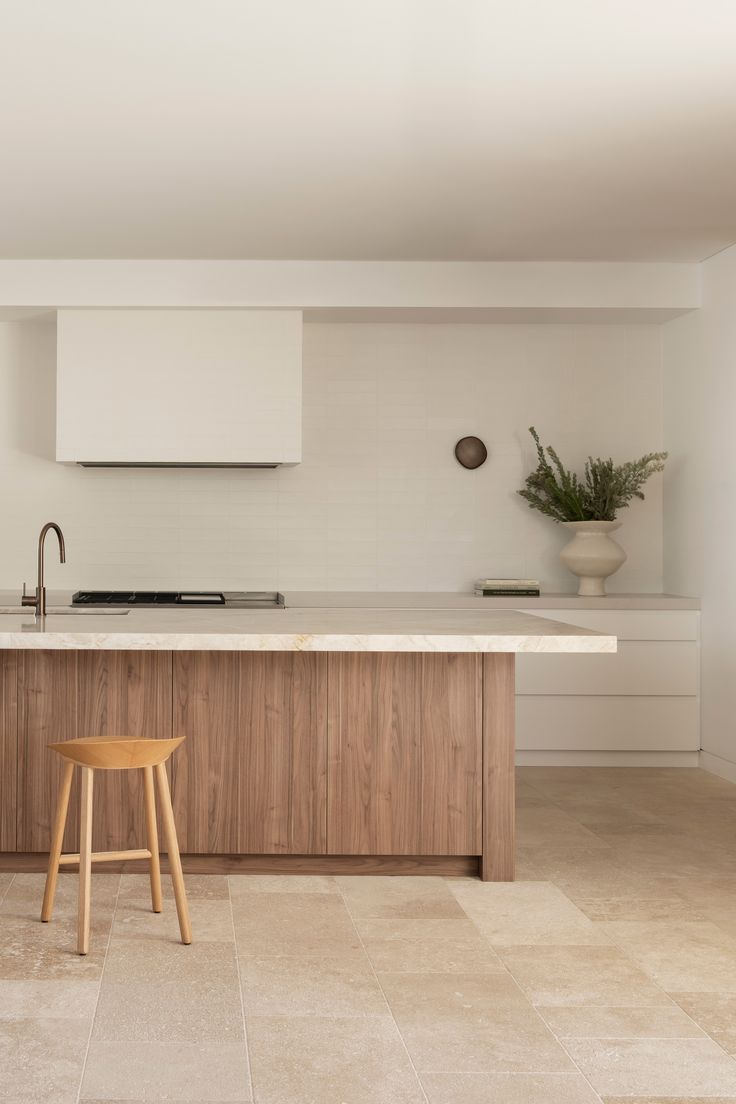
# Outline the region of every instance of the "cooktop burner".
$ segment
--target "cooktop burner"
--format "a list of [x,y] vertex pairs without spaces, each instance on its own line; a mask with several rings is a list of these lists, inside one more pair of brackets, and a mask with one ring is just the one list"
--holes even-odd
[[278,608],[284,606],[284,596],[277,592],[209,592],[205,591],[189,592],[161,591],[81,590],[72,595],[72,605],[97,607],[116,606],[133,606],[206,608],[211,607],[240,608]]

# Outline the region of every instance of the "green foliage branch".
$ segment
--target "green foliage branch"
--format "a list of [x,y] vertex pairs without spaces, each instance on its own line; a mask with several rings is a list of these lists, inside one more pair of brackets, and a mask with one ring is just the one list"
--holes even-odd
[[617,465],[610,459],[587,457],[582,478],[564,467],[555,449],[550,446],[543,447],[534,426],[528,429],[535,442],[538,460],[537,467],[526,478],[524,487],[517,492],[534,509],[559,522],[598,520],[614,521],[618,511],[628,506],[632,498],[645,499],[641,489],[651,475],[664,469],[667,452],[649,453],[637,460]]

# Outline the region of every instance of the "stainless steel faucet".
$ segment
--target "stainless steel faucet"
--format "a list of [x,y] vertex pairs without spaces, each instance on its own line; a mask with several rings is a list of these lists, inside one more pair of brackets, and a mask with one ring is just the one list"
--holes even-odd
[[54,529],[58,538],[61,563],[65,563],[65,545],[63,533],[58,524],[54,522],[49,522],[44,525],[40,532],[38,546],[38,572],[35,596],[25,595],[25,584],[21,602],[22,606],[35,606],[36,616],[44,616],[46,612],[46,590],[44,584],[44,548],[46,536],[49,530]]

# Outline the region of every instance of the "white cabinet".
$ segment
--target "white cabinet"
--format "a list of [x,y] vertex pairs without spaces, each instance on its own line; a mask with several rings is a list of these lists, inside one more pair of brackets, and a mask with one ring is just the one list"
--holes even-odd
[[666,753],[697,752],[700,746],[699,705],[699,613],[688,610],[568,610],[528,609],[529,613],[616,635],[619,641],[616,655],[557,654],[553,655],[520,654],[517,658],[517,746],[524,762],[533,761],[533,753]]
[[698,691],[698,648],[693,641],[626,641],[619,637],[617,653],[539,654],[520,655],[517,674],[517,693],[531,695],[696,695]]
[[608,752],[613,751],[640,752],[698,751],[699,745],[699,703],[697,697],[603,695],[585,696],[522,696],[517,696],[517,745],[520,750],[539,750]]
[[57,419],[56,457],[58,461],[105,465],[272,465],[301,461],[301,364],[302,318],[300,311],[224,310],[122,310],[62,310],[58,312]]

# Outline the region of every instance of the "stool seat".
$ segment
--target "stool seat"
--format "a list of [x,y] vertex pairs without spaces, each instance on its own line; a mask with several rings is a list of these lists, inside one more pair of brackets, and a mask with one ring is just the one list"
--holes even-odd
[[[166,762],[185,737],[157,739],[125,736],[98,736],[69,739],[48,746],[65,760],[49,855],[49,862],[40,920],[47,922],[51,919],[59,867],[70,863],[79,865],[79,892],[77,949],[80,954],[87,954],[89,945],[91,869],[92,863],[145,858],[149,860],[152,906],[153,912],[162,912],[162,896],[155,791],[157,784],[182,943],[190,944],[192,939],[187,902],[166,766]],[[100,852],[92,851],[93,782],[94,772],[98,770],[141,770],[143,779],[147,842],[147,848]],[[73,774],[76,768],[81,770],[80,805],[80,842],[78,854],[61,854]]]
[[82,766],[87,766],[96,769],[134,769],[157,765],[167,760],[173,752],[183,741],[184,737],[165,739],[133,738],[122,736],[104,736],[100,737],[81,737],[47,745],[64,758]]

